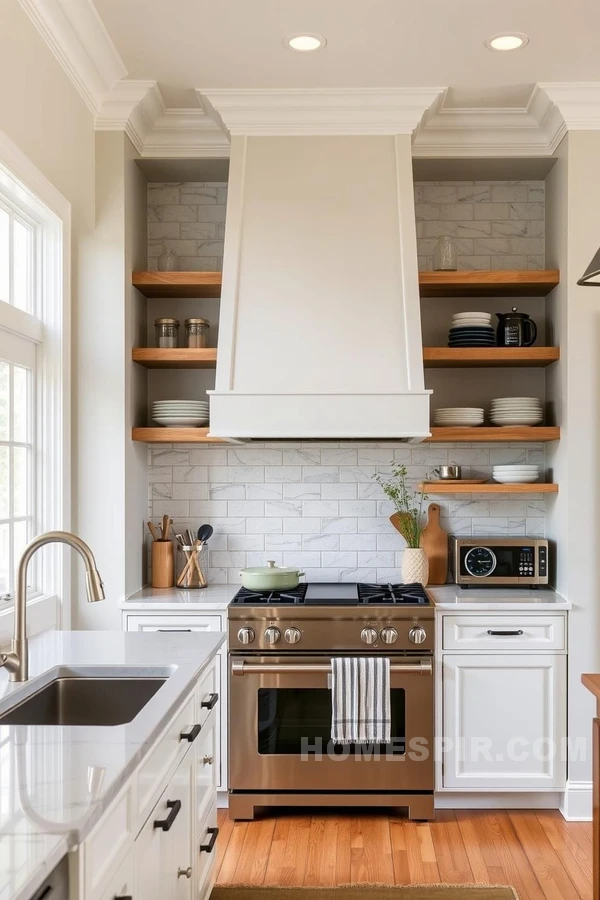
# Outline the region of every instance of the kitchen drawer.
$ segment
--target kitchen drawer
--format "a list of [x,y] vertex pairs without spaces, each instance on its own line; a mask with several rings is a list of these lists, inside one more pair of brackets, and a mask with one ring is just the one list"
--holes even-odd
[[[100,896],[101,900],[125,900],[125,898],[133,898],[134,894],[134,884],[135,870],[134,851],[133,846],[127,856],[113,877],[108,880],[108,886],[104,883],[104,891]],[[53,900],[53,897],[48,897],[48,900]]]
[[133,843],[134,833],[132,809],[133,805],[132,791],[129,787],[112,805],[102,817],[98,824],[84,842],[85,898],[91,900],[99,900],[105,896],[107,882],[112,883],[111,874],[116,871],[124,854]]
[[189,742],[181,738],[181,733],[189,733],[195,724],[198,724],[196,718],[195,691],[187,700],[182,708],[159,738],[153,749],[148,755],[140,767],[137,774],[137,788],[136,821],[140,827],[155,803],[166,778],[171,768],[182,758],[191,746]]
[[217,613],[207,615],[157,615],[153,614],[135,615],[127,615],[126,624],[127,631],[163,632],[196,632],[219,631],[223,630],[223,618]]
[[196,870],[197,874],[198,896],[202,900],[210,895],[215,879],[218,837],[217,814],[216,800],[215,799],[208,813],[198,832],[197,863]]
[[527,651],[537,650],[544,651],[566,649],[565,617],[553,615],[543,616],[529,616],[520,614],[504,615],[491,615],[459,616],[451,615],[443,617],[443,649],[462,651],[494,651],[503,652],[523,649]]
[[196,763],[196,810],[195,819],[198,823],[203,821],[210,805],[213,800],[217,785],[218,771],[217,734],[217,720],[214,716],[203,728],[202,732],[195,745]]
[[218,668],[219,658],[212,660],[208,668],[200,677],[196,689],[196,700],[197,704],[196,713],[196,721],[203,725],[214,708],[219,711],[219,688],[220,680]]

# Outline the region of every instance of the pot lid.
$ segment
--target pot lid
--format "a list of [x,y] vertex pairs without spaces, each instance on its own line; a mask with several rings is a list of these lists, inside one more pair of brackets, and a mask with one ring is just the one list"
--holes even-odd
[[296,567],[280,567],[276,565],[274,561],[268,561],[267,566],[258,566],[245,568],[241,570],[241,574],[258,575],[272,575],[276,574],[287,575],[300,575],[300,569]]

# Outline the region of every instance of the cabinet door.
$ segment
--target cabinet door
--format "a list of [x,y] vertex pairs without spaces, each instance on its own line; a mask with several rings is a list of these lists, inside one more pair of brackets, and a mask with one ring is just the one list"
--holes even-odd
[[166,806],[168,787],[156,805],[137,838],[134,845],[135,877],[136,888],[134,897],[146,900],[168,900],[168,879],[169,871],[168,846],[165,840],[166,834],[163,830],[155,827],[154,822],[158,819],[164,819],[169,811]]
[[167,790],[169,801],[182,804],[171,828],[163,837],[167,846],[167,875],[168,895],[169,900],[192,900],[194,854],[193,849],[195,818],[195,787],[194,783],[195,765],[195,754],[190,752],[178,767]]
[[561,743],[566,727],[566,657],[558,655],[507,654],[503,655],[448,655],[443,656],[443,735],[446,745],[443,761],[443,787],[449,789],[557,790],[565,785],[565,764]]

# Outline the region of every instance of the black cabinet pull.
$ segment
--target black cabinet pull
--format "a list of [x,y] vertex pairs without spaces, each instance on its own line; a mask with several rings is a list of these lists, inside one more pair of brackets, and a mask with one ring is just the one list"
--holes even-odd
[[211,835],[210,840],[207,844],[200,845],[200,852],[204,852],[211,853],[214,848],[219,832],[218,826],[213,828],[208,828],[206,833]]
[[115,896],[114,900],[133,900],[133,897],[129,895],[125,896]]
[[181,732],[180,736],[180,740],[186,740],[191,743],[197,738],[200,733],[201,729],[201,724],[195,724],[189,732]]
[[520,630],[506,631],[488,630],[487,634],[491,636],[522,636],[524,632]]
[[163,820],[154,820],[154,828],[160,828],[164,831],[169,831],[181,809],[181,800],[176,800],[174,801],[167,801],[166,805],[170,811],[168,816]]
[[219,697],[218,693],[213,693],[209,695],[209,699],[201,701],[201,708],[205,708],[211,710],[212,710],[218,701]]
[[42,893],[34,897],[33,900],[46,900],[50,896],[53,891],[53,887],[49,884],[42,892]]

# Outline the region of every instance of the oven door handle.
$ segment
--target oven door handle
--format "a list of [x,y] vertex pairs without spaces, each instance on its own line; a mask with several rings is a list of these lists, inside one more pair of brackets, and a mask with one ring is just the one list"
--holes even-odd
[[[290,662],[282,663],[250,663],[245,660],[233,659],[231,665],[232,674],[238,676],[249,674],[303,674],[322,673],[331,674],[331,666],[327,664],[311,663],[306,664]],[[432,659],[420,659],[413,662],[401,664],[390,664],[391,674],[408,674],[431,675],[433,670]]]

